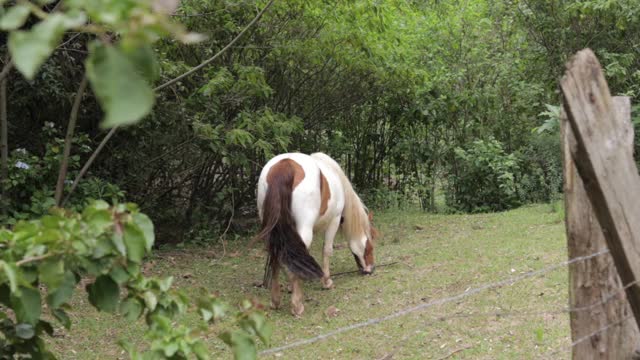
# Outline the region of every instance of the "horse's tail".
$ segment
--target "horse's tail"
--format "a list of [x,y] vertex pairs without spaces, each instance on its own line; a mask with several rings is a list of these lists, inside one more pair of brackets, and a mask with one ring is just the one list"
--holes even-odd
[[265,266],[264,286],[269,287],[272,278],[276,273],[282,263],[293,273],[304,279],[321,278],[324,274],[322,268],[311,255],[296,229],[295,221],[291,213],[291,205],[294,177],[294,169],[290,167],[284,167],[285,171],[281,172],[278,176],[273,176],[268,187],[263,203],[262,229],[257,237],[265,243],[267,251],[267,258]]

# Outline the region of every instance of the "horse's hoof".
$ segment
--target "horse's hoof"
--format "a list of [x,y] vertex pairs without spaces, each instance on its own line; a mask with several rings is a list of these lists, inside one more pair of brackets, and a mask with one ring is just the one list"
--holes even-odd
[[287,286],[287,291],[290,295],[292,292],[292,286],[293,285],[289,284]]
[[331,278],[324,279],[323,277],[322,281],[322,285],[323,289],[328,290],[333,288],[334,286],[334,284]]
[[293,304],[292,303],[291,312],[294,317],[301,317],[304,311],[304,305],[302,304],[297,305]]
[[274,303],[272,300],[270,307],[273,310],[278,310],[280,307],[280,303]]

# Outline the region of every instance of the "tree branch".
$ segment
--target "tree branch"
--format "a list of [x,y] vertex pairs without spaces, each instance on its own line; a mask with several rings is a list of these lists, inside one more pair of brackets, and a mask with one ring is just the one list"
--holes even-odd
[[[2,203],[5,201],[5,195],[6,183],[8,180],[8,129],[7,106],[6,77],[12,67],[12,61],[8,60],[0,73],[0,191],[2,195]],[[6,214],[7,208],[4,203],[2,206],[2,214]]]
[[7,76],[9,72],[13,67],[13,63],[11,59],[9,59],[5,65],[0,73],[0,80],[4,80],[6,76]]
[[57,254],[52,253],[48,253],[43,255],[25,258],[21,260],[16,262],[16,266],[21,266],[29,263],[38,261],[46,259],[56,255]]
[[61,200],[68,168],[69,158],[72,144],[72,140],[75,128],[78,113],[81,101],[85,91],[88,81],[86,74],[85,74],[82,79],[78,89],[76,95],[69,118],[68,126],[65,138],[65,142],[62,161],[60,165],[60,169],[55,191],[55,200],[56,206],[60,206],[60,202]]
[[[263,15],[271,6],[275,0],[271,0],[242,31],[223,48],[217,53],[197,66],[181,75],[160,85],[152,90],[158,91],[167,87],[196,72],[200,70],[215,60],[227,50],[233,46],[254,24],[258,22]],[[115,133],[118,130],[119,126],[114,126],[107,134],[85,164],[76,178],[67,196],[61,205],[64,206],[82,178],[97,156],[109,140]]]

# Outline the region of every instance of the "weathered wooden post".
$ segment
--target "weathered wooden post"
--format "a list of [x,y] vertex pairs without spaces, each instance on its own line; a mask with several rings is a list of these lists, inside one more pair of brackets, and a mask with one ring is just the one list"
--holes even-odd
[[[610,324],[620,322],[631,314],[625,294],[618,292],[622,285],[611,256],[606,255],[571,264],[569,270],[569,307],[574,308],[584,308],[600,302],[611,294],[619,293],[604,304],[586,310],[572,312],[570,316],[572,335],[574,341],[582,338]],[[564,186],[567,240],[569,259],[599,252],[607,248],[606,242],[601,228],[585,191],[583,182],[578,173],[571,155],[571,147],[576,147],[576,141],[563,110],[561,126],[564,166]],[[640,344],[640,334],[635,323],[628,321],[612,328],[589,341],[580,342],[573,350],[573,359],[630,359],[636,350],[636,345]],[[619,134],[624,140],[623,145],[628,151],[633,152],[633,129],[630,119],[630,102],[628,97],[613,97],[613,103],[616,113],[616,123]]]
[[[630,359],[639,342],[637,323],[640,319],[640,285],[636,282],[640,277],[640,179],[632,154],[633,131],[630,124],[628,99],[621,98],[614,101],[611,97],[599,63],[593,53],[588,49],[580,52],[573,58],[561,83],[567,115],[562,127],[563,149],[565,160],[565,187],[567,222],[567,232],[570,257],[590,254],[602,249],[605,243],[612,256],[603,256],[573,265],[570,269],[570,303],[572,307],[582,307],[601,302],[608,295],[629,284],[626,291],[628,303],[619,298],[582,312],[575,312],[571,314],[572,337],[576,340],[608,325],[619,322],[633,312],[636,321],[625,322],[578,345],[574,350],[574,359]],[[611,257],[615,265],[615,271],[611,264]]]

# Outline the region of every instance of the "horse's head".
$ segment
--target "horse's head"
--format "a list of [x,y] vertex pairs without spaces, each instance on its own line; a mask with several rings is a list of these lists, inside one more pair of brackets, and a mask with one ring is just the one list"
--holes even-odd
[[365,230],[359,241],[351,241],[351,250],[357,265],[360,271],[363,275],[369,275],[373,274],[375,268],[374,259],[374,242],[378,235],[378,231],[373,224],[373,212],[368,212],[368,229]]

